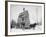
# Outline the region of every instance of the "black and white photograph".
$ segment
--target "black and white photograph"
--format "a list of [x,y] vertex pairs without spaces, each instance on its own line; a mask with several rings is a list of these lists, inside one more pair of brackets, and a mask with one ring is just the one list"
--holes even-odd
[[26,3],[22,2],[8,2],[7,9],[8,7],[8,26],[7,24],[8,28],[8,35],[14,35],[27,34],[31,34],[44,33],[44,3],[34,3],[30,2],[32,3],[24,2]]

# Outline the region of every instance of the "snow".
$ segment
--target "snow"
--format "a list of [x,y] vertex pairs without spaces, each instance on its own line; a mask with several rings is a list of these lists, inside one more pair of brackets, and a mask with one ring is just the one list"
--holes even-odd
[[38,25],[34,28],[36,29],[30,28],[32,29],[22,29],[24,30],[20,29],[16,29],[16,28],[11,29],[11,34],[9,35],[13,35],[17,34],[15,35],[20,34],[30,34],[39,33],[43,33],[43,30],[41,25],[38,26]]

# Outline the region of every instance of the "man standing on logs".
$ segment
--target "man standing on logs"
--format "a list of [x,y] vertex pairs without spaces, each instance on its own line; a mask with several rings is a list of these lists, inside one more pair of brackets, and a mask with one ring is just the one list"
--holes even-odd
[[19,14],[18,21],[19,24],[21,28],[28,28],[30,24],[29,15],[29,14],[27,10],[24,9],[26,8],[23,8],[23,12]]

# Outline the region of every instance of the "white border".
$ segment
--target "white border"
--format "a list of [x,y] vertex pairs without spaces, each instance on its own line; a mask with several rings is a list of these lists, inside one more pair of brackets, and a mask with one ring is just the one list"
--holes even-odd
[[31,5],[35,6],[33,5],[38,6],[42,6],[42,22],[43,26],[42,24],[43,31],[38,33],[43,33],[44,29],[44,4],[36,4],[28,3],[24,3],[12,2],[8,2],[8,35],[16,35],[15,31],[14,33],[12,32],[10,32],[10,4],[22,5]]

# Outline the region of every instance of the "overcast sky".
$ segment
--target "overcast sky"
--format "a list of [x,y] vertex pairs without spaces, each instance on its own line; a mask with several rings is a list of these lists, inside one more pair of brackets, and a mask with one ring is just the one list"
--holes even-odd
[[34,23],[37,22],[37,19],[39,23],[41,21],[42,11],[42,7],[41,6],[37,6],[27,5],[15,5],[11,4],[10,7],[10,21],[12,21],[13,20],[17,22],[17,21],[19,14],[19,13],[23,12],[23,8],[26,8],[24,9],[28,10],[29,15],[30,23]]

